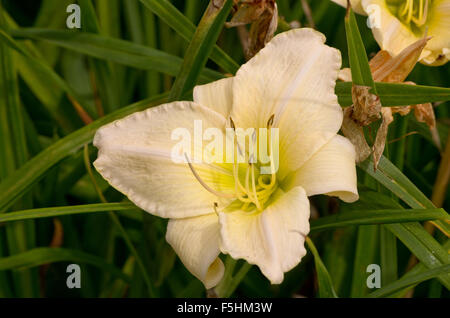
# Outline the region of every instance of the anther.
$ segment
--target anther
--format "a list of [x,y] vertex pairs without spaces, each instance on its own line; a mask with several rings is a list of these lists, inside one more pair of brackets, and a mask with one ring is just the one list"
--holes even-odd
[[235,124],[232,118],[230,116],[229,120],[230,118],[230,125],[233,130],[235,130]]
[[274,120],[274,118],[275,114],[272,114],[267,123],[267,128],[271,128],[273,124]]

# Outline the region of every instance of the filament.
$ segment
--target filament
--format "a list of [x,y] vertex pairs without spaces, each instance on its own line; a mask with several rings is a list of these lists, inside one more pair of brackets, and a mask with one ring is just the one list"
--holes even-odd
[[235,195],[233,194],[228,194],[220,192],[217,191],[213,189],[204,182],[198,174],[191,163],[186,153],[185,152],[185,156],[190,169],[194,176],[198,181],[206,190],[215,195],[219,197],[228,198],[235,198]]
[[[405,24],[406,23],[414,22],[417,26],[421,26],[426,23],[428,12],[429,0],[407,0],[403,8],[399,14],[404,20]],[[414,15],[414,5],[418,3],[417,12],[415,17]]]

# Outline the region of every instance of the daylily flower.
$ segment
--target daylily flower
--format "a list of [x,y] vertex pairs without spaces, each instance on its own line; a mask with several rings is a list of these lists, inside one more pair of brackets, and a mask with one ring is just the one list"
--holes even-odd
[[[106,180],[138,206],[149,213],[169,219],[166,238],[188,270],[205,284],[210,289],[219,283],[224,273],[224,266],[219,257],[220,253],[255,264],[273,284],[281,284],[285,272],[295,267],[306,253],[304,242],[309,230],[309,196],[320,194],[336,196],[347,202],[358,200],[354,147],[346,138],[337,134],[343,119],[343,112],[334,93],[335,84],[341,64],[340,52],[324,44],[325,38],[320,32],[305,28],[292,30],[278,35],[263,49],[239,69],[235,77],[224,79],[194,88],[194,102],[183,101],[166,104],[134,114],[100,128],[96,134],[94,144],[100,151],[94,165]],[[182,127],[194,134],[194,126],[200,119],[204,128],[220,128],[223,132],[227,128],[278,128],[279,140],[279,167],[277,171],[263,176],[258,173],[261,163],[213,163],[200,162],[176,163],[171,158],[172,149],[178,143],[170,137],[175,129]],[[207,148],[197,144],[192,148],[195,153],[208,153]]]
[[[392,56],[396,56],[404,49],[426,35],[431,36],[431,40],[427,44],[420,57],[420,62],[427,65],[433,65],[435,66],[445,64],[450,58],[450,0],[352,0],[351,5],[357,13],[368,15],[374,36],[382,50],[388,51]],[[348,2],[345,0],[331,0],[334,2],[346,7]]]

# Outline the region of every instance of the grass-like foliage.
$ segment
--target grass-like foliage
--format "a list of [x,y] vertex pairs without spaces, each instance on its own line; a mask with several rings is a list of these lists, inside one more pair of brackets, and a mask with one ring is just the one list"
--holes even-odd
[[[207,292],[201,282],[188,272],[165,240],[167,221],[142,211],[109,185],[91,166],[97,151],[91,144],[97,128],[134,112],[174,100],[192,100],[192,87],[234,74],[246,60],[238,29],[224,27],[232,13],[232,0],[226,1],[221,11],[207,0],[2,0],[0,7],[0,297],[207,297]],[[448,140],[450,121],[450,63],[434,68],[417,63],[407,79],[418,85],[378,82],[372,78],[368,62],[379,48],[366,24],[366,18],[345,10],[328,0],[277,0],[279,20],[277,32],[282,32],[299,23],[303,26],[312,26],[326,36],[327,44],[342,51],[343,67],[351,67],[354,84],[367,86],[379,97],[383,107],[433,103],[437,125],[434,134],[425,123],[418,122],[412,113],[406,116],[395,115],[386,138],[386,147],[375,171],[372,157],[357,165],[359,200],[351,205],[321,194],[310,199],[315,211],[311,217],[311,231],[306,242],[308,252],[300,264],[288,273],[281,285],[271,285],[254,265],[221,256],[230,268],[216,291],[220,296],[309,297],[448,297],[450,286],[450,227],[449,223],[450,195],[448,188],[450,173],[450,148]],[[66,284],[68,264],[80,264],[82,273],[80,289],[68,289]],[[81,7],[81,29],[68,29],[66,7],[75,2]],[[336,93],[342,108],[352,104],[352,83],[337,82]],[[381,269],[381,288],[369,288],[367,267],[377,263]],[[373,143],[379,122],[364,128],[367,141]]]

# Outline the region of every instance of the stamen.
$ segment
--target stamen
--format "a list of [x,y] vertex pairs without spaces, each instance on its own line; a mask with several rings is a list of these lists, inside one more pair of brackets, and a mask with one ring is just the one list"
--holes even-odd
[[[251,194],[249,182],[250,176],[250,169],[251,167],[253,171],[253,165],[251,164],[250,163],[247,167],[245,180],[245,184],[246,192],[252,203],[253,203],[257,206],[258,210],[261,210],[261,207],[258,200],[257,199],[256,192],[254,197],[253,194]],[[252,184],[254,184],[254,174],[253,172],[252,180]]]
[[269,130],[272,126],[274,121],[274,118],[275,114],[272,114],[269,119],[267,123],[267,127]]
[[[428,11],[429,0],[406,0],[406,1],[402,9],[399,13],[399,16],[403,19],[405,23],[410,23],[411,21],[420,27],[420,26],[424,25],[427,19]],[[415,8],[415,3],[419,7]]]
[[273,162],[274,161],[272,147],[272,141],[271,126],[273,122],[274,115],[272,115],[269,120],[268,123],[269,134],[268,138],[269,144],[270,159],[271,177],[271,181],[269,185],[269,187],[273,187],[273,186],[275,183],[276,179],[276,175],[274,171],[274,167]]
[[233,120],[230,116],[229,120],[230,118],[230,125],[233,130],[235,130],[235,125]]
[[[255,148],[257,151],[257,136],[256,129],[254,129],[252,135],[252,145],[249,145],[249,162],[252,163],[256,163],[257,161],[257,157],[255,161]],[[251,150],[251,154],[250,152]]]
[[[235,144],[236,143],[238,151],[239,151],[239,154],[242,158],[243,154],[243,151],[242,151],[240,146],[238,142],[237,141],[237,137],[235,133],[233,138],[236,137],[234,140]],[[233,130],[236,131],[235,123],[234,122],[232,118],[230,116],[229,120],[230,118],[230,125]]]
[[239,177],[238,168],[236,163],[233,163],[233,170],[235,182],[235,190],[237,198],[241,201],[250,203],[252,202],[249,198],[245,198],[241,195],[241,191],[246,195],[248,195],[245,188],[243,186],[240,182]]
[[228,198],[235,198],[235,195],[231,194],[222,193],[215,190],[208,186],[200,177],[194,168],[189,159],[186,153],[185,152],[185,156],[190,169],[194,176],[205,189],[211,193],[219,197]]
[[418,20],[420,21],[422,20],[423,12],[423,0],[420,0],[419,5],[419,15]]
[[424,5],[423,0],[420,0],[419,11],[419,16],[418,18],[412,17],[412,21],[418,26],[420,26],[424,25],[427,19],[428,11],[428,1],[430,0],[425,0],[425,4]]
[[[243,202],[242,208],[245,212],[253,203],[256,207],[255,211],[262,211],[266,202],[268,201],[272,194],[277,189],[276,182],[276,174],[274,173],[273,150],[270,146],[269,153],[270,151],[271,169],[270,183],[264,183],[263,175],[261,175],[257,178],[255,171],[255,162],[254,154],[249,153],[249,158],[244,180],[245,180],[242,184],[239,175],[239,165],[234,159],[233,164],[233,175],[235,182],[235,194],[236,198]],[[273,125],[275,116],[273,113],[267,122],[267,127],[270,129]],[[233,143],[238,149],[242,156],[242,152],[237,141],[236,133],[233,137]],[[256,143],[257,139],[257,135],[255,130],[250,138],[250,142]],[[232,129],[237,129],[233,120],[230,116],[230,125]],[[272,137],[270,133],[268,137],[270,143]]]
[[[241,201],[246,203],[250,203],[252,202],[249,198],[245,198],[241,193],[242,191],[245,195],[249,196],[247,191],[241,183],[239,177],[239,167],[237,162],[236,164],[236,160],[233,160],[233,174],[235,182],[235,190],[237,198]],[[233,142],[236,146],[242,157],[242,152],[237,141],[237,137],[235,134],[233,137]],[[233,130],[235,130],[235,126],[234,122],[230,116],[230,125]]]
[[249,180],[250,172],[249,174],[250,170],[250,165],[247,166],[247,167],[245,179],[245,189],[248,196],[250,197]]
[[264,190],[258,193],[258,199],[262,201],[264,204],[267,201],[276,188],[271,189],[265,190]]
[[406,3],[404,7],[402,12],[400,14],[401,16],[405,15],[408,11],[410,4],[411,1],[412,3],[412,0],[406,0]]
[[407,20],[407,22],[408,24],[411,20],[412,15],[413,11],[413,6],[414,4],[413,0],[410,0],[408,15]]
[[252,183],[253,193],[255,201],[255,204],[260,212],[262,209],[260,203],[258,199],[257,192],[256,193],[255,177],[254,168],[253,164],[250,163],[251,169],[252,179]]

